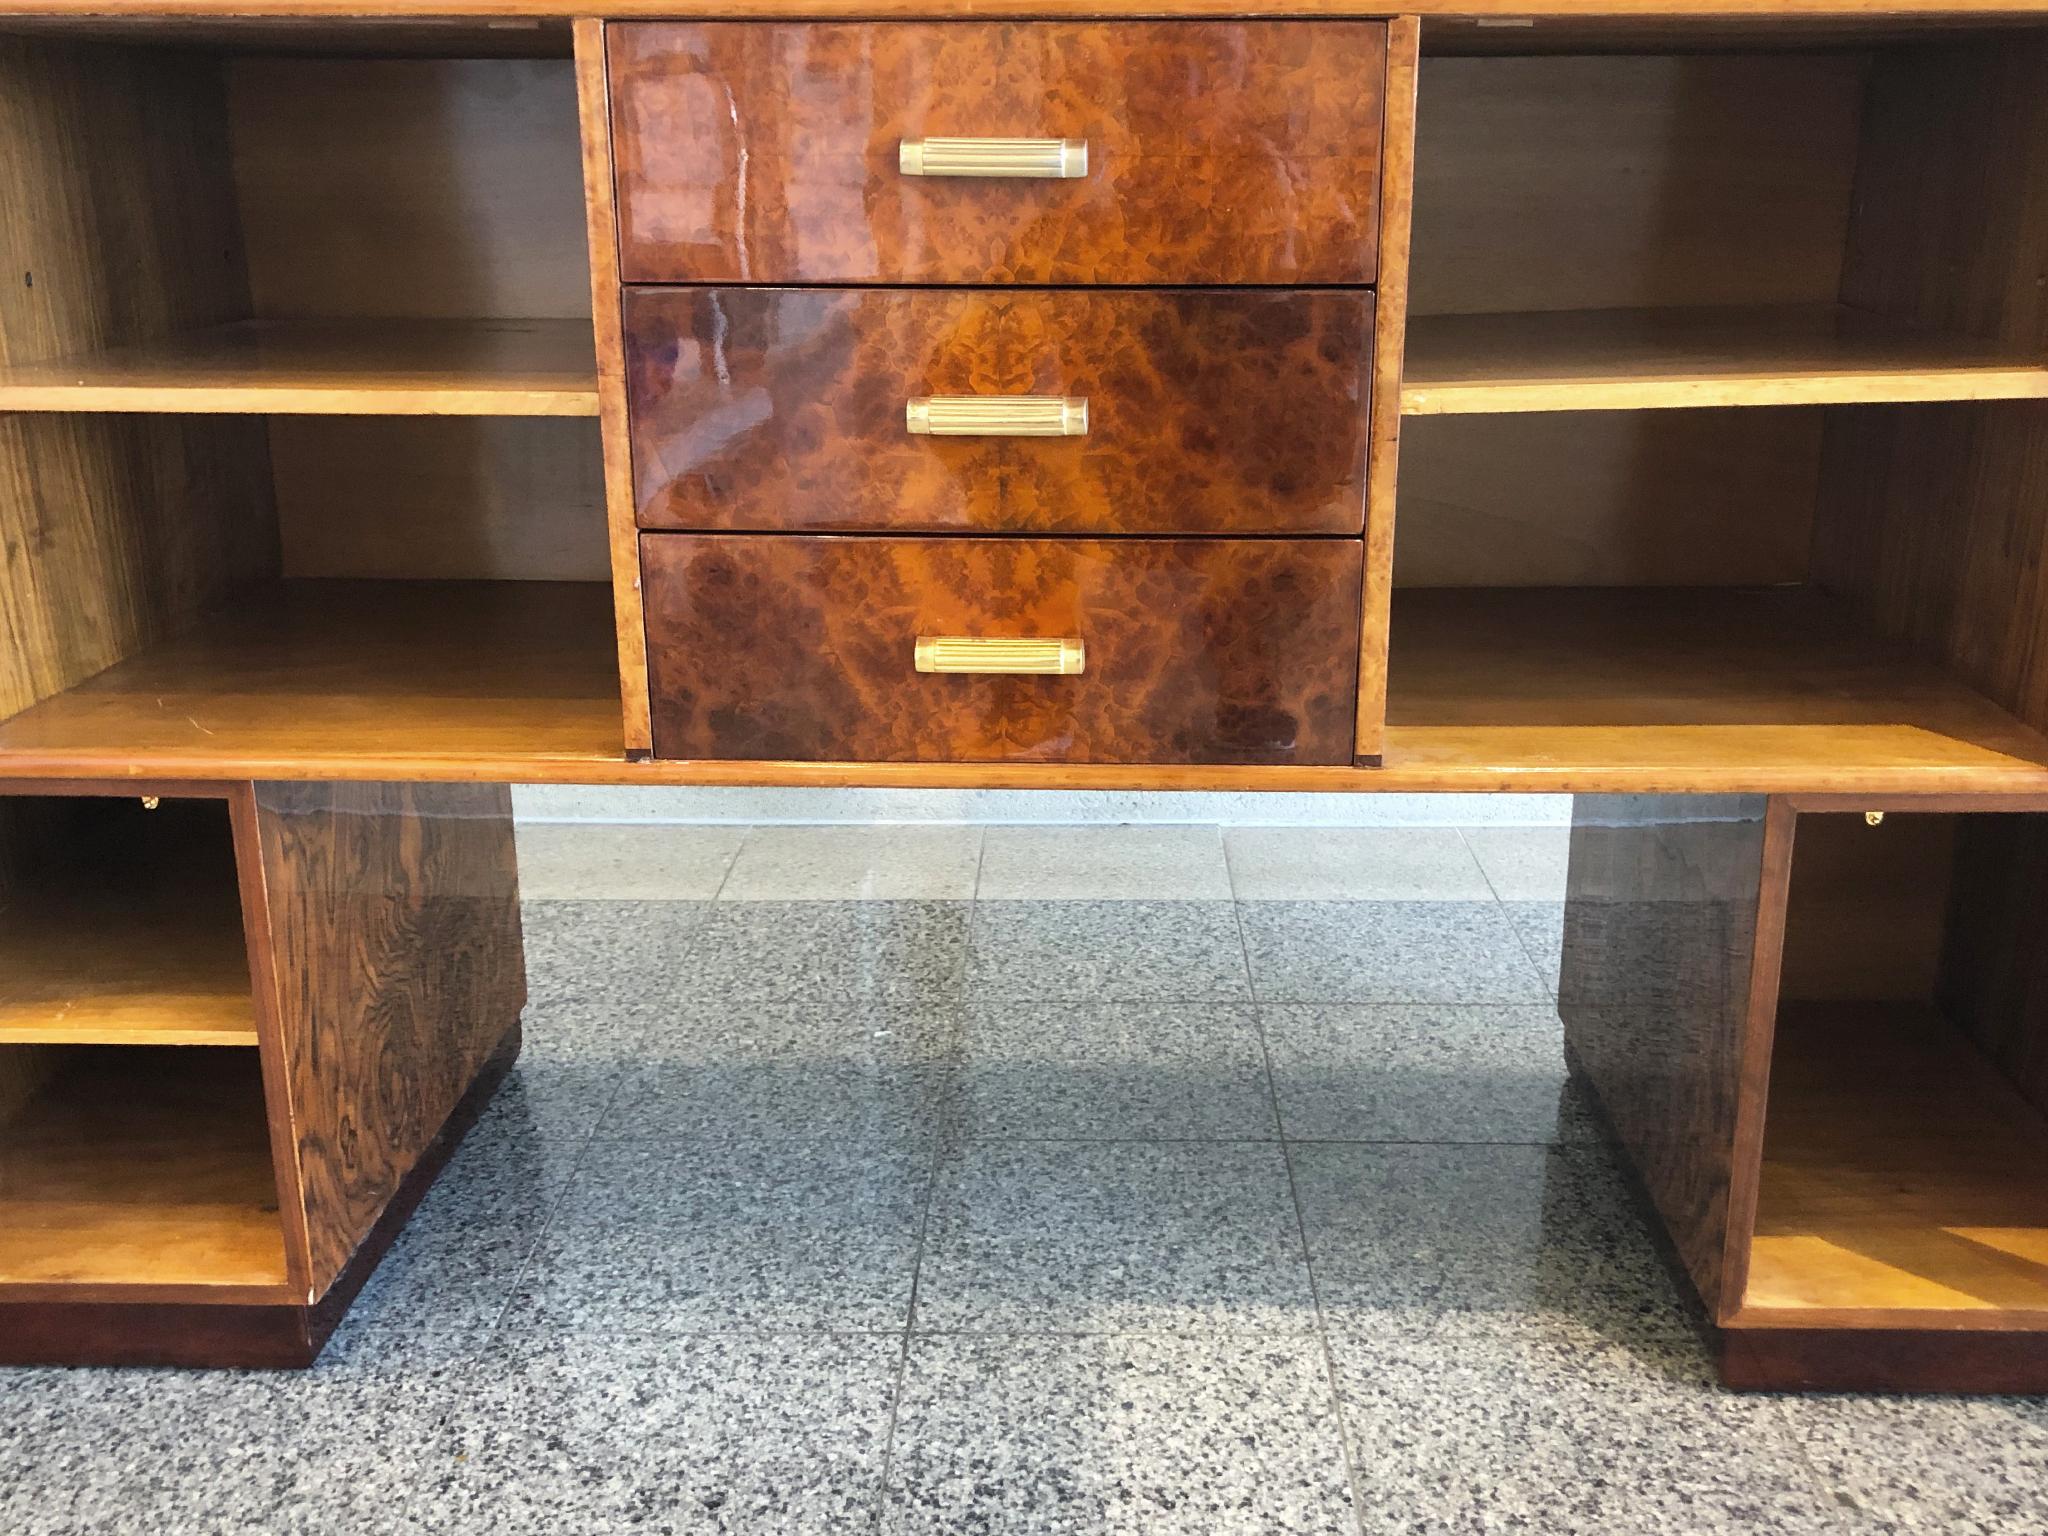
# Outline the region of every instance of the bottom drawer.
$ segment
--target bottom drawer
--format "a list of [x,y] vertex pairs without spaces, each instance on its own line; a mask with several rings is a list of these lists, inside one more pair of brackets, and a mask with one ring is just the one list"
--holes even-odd
[[[1124,539],[1087,541],[926,537],[646,534],[641,543],[657,756],[807,760],[1348,764],[1352,752],[1363,545],[1354,539]],[[1066,675],[919,671],[919,666],[1056,666],[1061,647],[918,646],[944,637],[1080,642],[1064,648]]]

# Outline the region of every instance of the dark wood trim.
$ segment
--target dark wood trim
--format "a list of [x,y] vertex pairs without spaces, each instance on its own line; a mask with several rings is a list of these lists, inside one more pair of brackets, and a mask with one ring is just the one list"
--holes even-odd
[[313,1363],[361,1289],[516,1062],[522,1042],[521,1026],[515,1021],[326,1294],[313,1303],[272,1305],[135,1302],[0,1302],[0,1365],[123,1366],[177,1366],[227,1368],[303,1368]]
[[1977,1393],[2040,1393],[2048,1390],[2048,1333],[1919,1329],[1749,1327],[1714,1329],[1717,1364],[1723,1384],[1739,1390]]

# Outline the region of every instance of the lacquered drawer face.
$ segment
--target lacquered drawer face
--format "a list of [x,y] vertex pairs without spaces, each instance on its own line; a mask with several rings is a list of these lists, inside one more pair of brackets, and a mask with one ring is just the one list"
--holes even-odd
[[[1351,761],[1363,544],[1355,540],[1104,539],[1100,540],[649,534],[640,540],[658,757],[884,761],[1338,764]],[[1046,665],[1057,654],[1081,667],[1068,675],[1001,675],[918,671],[921,640],[931,665]],[[959,638],[1042,642],[1036,650],[928,643]]]
[[[641,527],[694,530],[833,530],[1356,535],[1362,528],[1372,341],[1370,292],[730,289],[629,289],[625,309],[631,433]],[[912,401],[938,400],[915,425],[906,416]],[[1066,402],[1065,420],[1047,427],[1053,401]],[[963,417],[977,435],[948,435]]]
[[[627,282],[1358,284],[1374,280],[1386,32],[1383,23],[1343,21],[1119,22],[1113,23],[640,23],[607,28],[622,270]],[[960,138],[1032,140],[988,149],[946,143]],[[994,163],[1045,174],[986,175]],[[922,148],[924,174],[907,173]]]

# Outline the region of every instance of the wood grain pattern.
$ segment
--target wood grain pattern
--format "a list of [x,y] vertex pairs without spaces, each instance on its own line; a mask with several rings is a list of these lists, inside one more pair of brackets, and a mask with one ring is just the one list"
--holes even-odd
[[1596,1094],[1711,1318],[1730,1310],[1741,1280],[1729,1274],[1729,1205],[1738,1176],[1736,1147],[1758,912],[1766,865],[1764,803],[1757,797],[1585,797],[1575,804],[1559,1002],[1568,1055]]
[[[1338,763],[1350,760],[1360,553],[1354,540],[1199,540],[1041,541],[648,534],[644,541],[657,751],[661,756],[1056,761]],[[979,634],[1082,639],[1088,666],[1082,677],[921,676],[911,669],[918,636]]]
[[[635,289],[626,296],[626,355],[639,521],[644,529],[1127,533],[1356,534],[1362,526],[1372,348],[1370,293],[1067,292],[743,289]],[[1065,396],[1089,401],[1088,434],[1058,438],[916,437],[905,430],[905,401],[924,395]]]
[[222,1301],[282,1299],[287,1264],[257,1059],[253,1051],[80,1047],[59,1052],[60,1066],[47,1084],[0,1129],[0,1306],[12,1301],[201,1292]]
[[1960,1027],[2036,1109],[2048,1114],[2048,901],[2048,815],[1967,815],[1956,818],[1954,898],[1946,926],[1947,941],[1938,985],[1931,991],[1946,1015]]
[[1794,865],[1788,894],[1777,1001],[1785,1005],[1866,1002],[1933,1004],[1941,974],[1955,884],[1958,817],[1933,813],[1890,814],[1875,828],[1859,813],[1800,814],[1797,824]]
[[1836,302],[1855,162],[1864,63],[1851,53],[1424,59],[1416,168],[1412,313],[1419,315],[1711,305],[1826,304]]
[[[189,58],[0,41],[0,245],[0,369],[131,343],[242,316],[248,299],[227,165],[227,125],[217,74]],[[0,415],[0,547],[18,553],[0,566],[0,719],[61,690],[179,628],[237,584],[274,572],[277,557],[261,428],[255,422]]]
[[1421,25],[1415,17],[1399,17],[1389,23],[1373,388],[1371,406],[1365,565],[1361,613],[1359,686],[1354,737],[1354,756],[1363,764],[1379,764],[1384,757],[1388,650],[1401,425],[1400,397],[1405,368],[1414,183],[1414,168]]
[[603,23],[587,18],[575,22],[574,39],[592,301],[598,356],[608,555],[619,661],[624,747],[629,756],[644,757],[652,748],[646,650],[628,407],[616,205]]
[[1658,409],[1934,401],[2048,397],[2048,362],[2036,354],[1830,305],[1575,311],[1420,317],[1411,335],[1400,409],[1407,415]]
[[0,410],[288,414],[595,416],[598,410],[589,326],[578,320],[547,321],[241,322],[43,362],[0,368]]
[[[46,0],[44,14],[142,18],[177,17],[325,18],[602,17],[622,19],[698,16],[787,20],[789,0],[752,0],[737,6],[726,0],[411,0]],[[1425,16],[1491,16],[1767,18],[1828,16],[1881,20],[1953,18],[1962,23],[1981,17],[2024,16],[2038,12],[2038,0],[1544,0],[1533,7],[1528,0],[1419,0],[1405,11]],[[1248,15],[1385,17],[1385,7],[1368,11],[1349,0],[1154,0],[1138,8],[1106,6],[1102,0],[973,0],[975,15],[1073,15],[1090,18],[1133,13],[1143,16],[1238,17]],[[926,20],[941,13],[934,0],[803,0],[804,16],[898,17]]]
[[509,793],[503,786],[261,784],[256,791],[267,925],[266,1004],[275,1009],[289,1083],[288,1115],[294,1133],[309,1246],[311,1295],[318,1298],[342,1270],[518,1018],[525,992]]
[[1851,1324],[1820,1328],[1778,1327],[1731,1327],[1721,1332],[1715,1344],[1722,1382],[1731,1388],[1775,1391],[1910,1392],[2005,1394],[2037,1394],[2048,1389],[2048,1333],[1976,1332],[1953,1328],[1867,1328]]
[[[2048,726],[2048,650],[2037,642],[2048,608],[2048,455],[2048,404],[2024,403],[1837,411],[1831,418],[1814,550],[1815,579],[1854,601],[1877,627],[1949,662],[1959,674],[2030,725]],[[1937,325],[2035,356],[2048,350],[2048,301],[2037,278],[2048,243],[2048,202],[2039,193],[2048,172],[2048,44],[2031,39],[1887,55],[1872,74],[1857,204],[1841,286],[1845,300],[1910,323]]]
[[[1128,23],[624,25],[608,31],[624,276],[634,282],[1369,284],[1374,272],[1386,27],[1380,23]],[[904,177],[896,165],[903,138],[993,135],[1087,139],[1089,175],[1052,181]]]

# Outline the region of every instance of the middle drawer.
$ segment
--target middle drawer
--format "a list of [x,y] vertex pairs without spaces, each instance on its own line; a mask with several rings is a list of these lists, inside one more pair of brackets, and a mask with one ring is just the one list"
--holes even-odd
[[1121,291],[648,288],[625,293],[629,418],[639,526],[666,530],[1294,534],[1358,534],[1363,524],[1374,301],[1369,291]]

